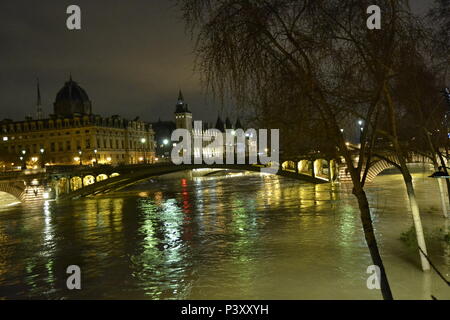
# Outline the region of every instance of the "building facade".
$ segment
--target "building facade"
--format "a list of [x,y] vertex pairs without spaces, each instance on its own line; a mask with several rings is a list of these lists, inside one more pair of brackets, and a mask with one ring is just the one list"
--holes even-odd
[[[240,129],[244,130],[239,118],[238,117],[234,125],[227,116],[224,122],[219,115],[214,127],[205,122],[200,129],[195,127],[192,113],[185,102],[182,92],[180,91],[175,110],[175,119],[176,129],[186,129],[191,133],[193,150],[193,156],[196,158],[223,158],[226,156],[227,148],[232,150],[233,154],[242,153],[248,155],[250,147],[252,150],[256,148],[256,142],[249,138],[253,138],[252,134],[246,133],[244,142],[239,142],[236,136],[236,130]],[[229,132],[235,136],[233,143],[227,146],[225,140],[222,140],[222,143],[213,144],[212,142],[218,139],[218,134],[222,137],[224,132]],[[194,141],[202,141],[202,143],[195,144]],[[196,146],[201,144],[201,147]]]
[[171,136],[172,132],[176,129],[176,124],[172,121],[163,121],[159,120],[158,122],[152,123],[153,130],[155,131],[156,155],[160,161],[166,161],[170,160],[170,155],[172,148],[171,140]]
[[37,114],[36,120],[28,116],[24,121],[14,121],[7,119],[0,121],[1,138],[1,157],[4,167],[20,167],[35,168],[56,165],[87,165],[108,164],[113,165],[126,164],[153,163],[155,159],[155,148],[154,133],[151,124],[138,120],[127,120],[117,115],[109,117],[102,117],[92,113],[92,104],[85,90],[70,78],[56,96],[54,104],[54,113],[47,118],[43,118],[39,87],[38,85]]

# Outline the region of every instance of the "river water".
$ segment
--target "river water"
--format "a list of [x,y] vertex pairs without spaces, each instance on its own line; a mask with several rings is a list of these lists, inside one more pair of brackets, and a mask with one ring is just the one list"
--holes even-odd
[[[367,289],[367,268],[372,264],[365,242],[356,202],[349,188],[344,185],[313,185],[281,177],[255,174],[242,174],[218,177],[157,179],[133,187],[125,191],[98,197],[58,203],[53,201],[40,204],[4,206],[0,207],[0,299],[28,298],[53,299],[381,299],[381,291]],[[398,299],[430,299],[432,294],[439,299],[450,299],[450,288],[433,272],[424,274],[420,269],[419,253],[399,238],[412,226],[404,185],[400,174],[387,174],[379,176],[367,186],[378,241],[394,296]],[[413,176],[426,234],[429,254],[434,264],[446,277],[450,279],[450,245],[441,238],[448,223],[442,216],[436,180],[428,178],[429,172],[416,171]],[[81,290],[68,290],[66,286],[66,267],[77,264],[81,269]]]

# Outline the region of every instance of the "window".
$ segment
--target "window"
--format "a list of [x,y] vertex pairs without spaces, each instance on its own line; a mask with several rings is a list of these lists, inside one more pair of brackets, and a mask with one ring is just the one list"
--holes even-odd
[[72,142],[68,141],[66,143],[66,149],[67,151],[71,151],[71,143]]

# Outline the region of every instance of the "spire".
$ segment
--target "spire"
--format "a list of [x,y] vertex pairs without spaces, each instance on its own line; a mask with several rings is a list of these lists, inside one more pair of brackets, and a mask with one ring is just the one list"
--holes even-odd
[[176,105],[176,109],[175,113],[191,113],[188,108],[188,105],[184,102],[184,98],[181,89],[179,92],[178,100]]
[[225,123],[226,129],[234,129],[231,127],[233,127],[231,122],[228,116],[227,115]]
[[40,87],[39,78],[37,78],[37,106],[41,106],[41,98]]
[[38,120],[41,120],[43,117],[42,107],[41,100],[40,86],[39,82],[39,78],[37,78],[37,101],[36,105],[37,109],[37,113],[36,115]]
[[[74,83],[72,78],[72,74],[70,72],[69,77],[69,99],[72,100],[72,91],[73,83]],[[73,103],[71,102],[70,102],[71,104]]]
[[217,121],[216,122],[215,128],[223,132],[225,131],[224,124],[219,114]]
[[243,129],[243,127],[240,121],[239,116],[236,121],[235,128],[236,129]]
[[178,103],[184,103],[184,98],[181,90],[179,90]]

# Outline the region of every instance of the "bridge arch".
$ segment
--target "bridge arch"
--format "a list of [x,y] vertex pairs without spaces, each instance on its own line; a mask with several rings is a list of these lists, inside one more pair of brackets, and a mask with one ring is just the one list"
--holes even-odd
[[82,188],[83,186],[83,182],[81,177],[77,176],[70,178],[70,183],[71,191],[75,191]]
[[88,175],[83,177],[83,185],[86,186],[93,184],[96,182],[96,178],[92,175]]
[[[399,160],[395,157],[388,157],[387,160],[383,159],[379,159],[373,162],[372,163],[370,168],[367,174],[367,182],[372,182],[380,174],[387,169],[396,168],[396,165],[399,166]],[[407,159],[407,164],[420,163],[428,164],[433,165],[433,161],[429,158],[421,155],[413,155]]]
[[303,173],[311,171],[310,170],[310,161],[308,160],[300,160],[297,164],[297,169],[299,173]]
[[22,201],[23,197],[26,187],[24,183],[22,182],[16,182],[12,184],[8,182],[3,182],[1,183],[0,184],[0,192],[3,192],[8,194],[14,197],[20,201]]
[[100,174],[96,177],[96,181],[99,182],[106,180],[109,178],[108,175],[104,174]]
[[281,166],[281,169],[285,171],[291,171],[296,172],[296,165],[294,161],[284,161]]

